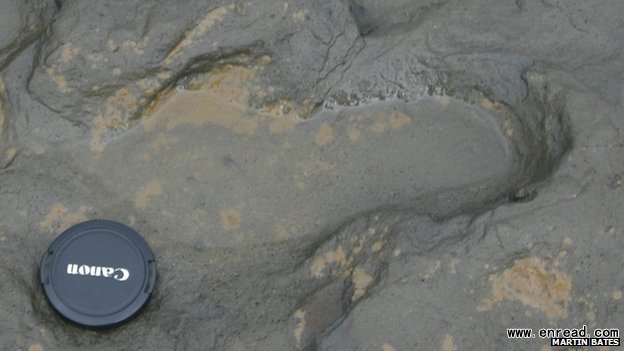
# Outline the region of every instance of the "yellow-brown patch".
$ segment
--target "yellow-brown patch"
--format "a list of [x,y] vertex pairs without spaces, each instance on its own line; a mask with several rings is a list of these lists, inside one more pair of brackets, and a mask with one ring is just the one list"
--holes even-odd
[[88,208],[82,205],[76,212],[71,212],[62,204],[56,201],[46,216],[39,224],[41,229],[43,229],[52,232],[65,230],[73,225],[86,220],[87,218],[85,214]]
[[143,55],[144,53],[144,44],[147,44],[149,41],[149,37],[145,37],[143,40],[143,43],[138,43],[134,41],[130,40],[126,40],[121,44],[121,48],[126,49],[131,49],[137,55]]
[[8,148],[5,152],[5,157],[7,162],[9,162],[14,159],[17,155],[18,154],[18,150],[16,148],[12,147],[10,148]]
[[489,110],[495,111],[497,112],[501,110],[502,108],[501,104],[483,95],[482,94],[481,101],[481,105],[485,108]]
[[514,130],[513,124],[511,120],[511,119],[508,118],[507,117],[503,123],[503,127],[506,135],[511,138],[512,136],[513,138]]
[[314,137],[314,140],[316,144],[321,146],[331,142],[334,138],[334,135],[332,127],[326,122],[323,122],[320,127],[319,130]]
[[68,86],[64,76],[58,74],[54,68],[48,68],[47,67],[46,72],[50,77],[56,84],[60,91],[64,93],[69,93],[73,91],[74,90],[69,87]]
[[[250,96],[250,87],[251,82],[255,77],[257,73],[257,68],[252,67],[229,65],[224,66],[213,70],[203,77],[198,77],[203,88],[229,102],[247,106]],[[205,84],[200,80],[205,79]]]
[[328,264],[337,264],[341,266],[347,265],[350,261],[347,261],[346,254],[341,245],[334,250],[328,251],[324,256],[318,257],[313,261],[311,268],[313,276],[317,277],[321,277],[325,269]]
[[296,340],[297,344],[297,346],[300,346],[301,340],[305,327],[305,316],[306,312],[301,309],[298,309],[294,315],[295,320],[296,318],[297,323],[296,327],[294,331],[294,336]]
[[457,351],[457,347],[454,341],[454,339],[452,335],[446,334],[441,344],[441,350],[444,351]]
[[353,247],[351,251],[353,254],[357,254],[360,253],[363,247],[364,243],[364,239],[360,238],[356,244]]
[[[157,98],[144,109],[143,115],[149,117],[144,119],[142,124],[145,131],[150,132],[162,123],[168,131],[182,125],[189,125],[200,126],[207,124],[213,124],[223,127],[236,134],[251,135],[261,126],[268,126],[269,131],[274,134],[289,133],[295,129],[302,119],[308,116],[314,107],[313,101],[307,100],[299,104],[289,100],[281,100],[256,110],[250,107],[251,95],[261,92],[255,80],[258,71],[262,70],[263,66],[240,66],[227,64],[213,69],[208,73],[196,75],[188,80],[181,89],[168,90],[166,94],[160,92]],[[153,91],[154,81],[137,81],[139,87],[147,93]],[[157,81],[156,86],[161,86]]]
[[143,210],[147,209],[149,200],[150,196],[151,197],[157,196],[162,194],[162,185],[160,181],[156,180],[153,180],[144,186],[138,189],[135,193],[135,198],[134,200],[136,208]]
[[[302,120],[308,117],[312,110],[314,105],[309,99],[300,104],[294,102],[289,100],[281,100],[279,101],[265,106],[257,111],[262,117],[270,117],[271,121],[269,127],[270,132],[276,134],[292,132],[299,123]],[[264,92],[261,91],[256,94],[262,93]]]
[[277,226],[275,230],[275,236],[280,240],[285,240],[291,237],[291,231],[285,226],[280,224],[280,225]]
[[531,257],[515,260],[513,266],[499,273],[490,275],[489,280],[491,284],[491,297],[484,299],[477,309],[481,311],[490,311],[493,305],[504,300],[519,301],[525,305],[538,309],[545,313],[549,319],[567,317],[567,306],[571,298],[572,280],[567,274],[554,267],[547,269],[545,262],[537,257]]
[[98,63],[99,62],[107,62],[108,60],[100,53],[91,53],[86,56],[88,60]]
[[309,10],[305,9],[293,13],[293,19],[296,21],[302,21],[306,18],[305,17],[309,15]]
[[429,279],[437,272],[441,265],[441,261],[439,260],[437,260],[431,264],[423,273],[422,275],[423,279]]
[[94,118],[94,122],[93,135],[90,141],[90,147],[92,152],[98,154],[102,151],[104,147],[103,140],[104,135],[107,131],[106,122],[102,116],[98,116]]
[[614,300],[620,300],[622,297],[622,291],[620,290],[615,290],[612,294],[613,301]]
[[169,119],[166,126],[167,130],[171,130],[182,124],[189,124],[199,126],[207,123],[211,123],[225,128],[237,134],[242,134],[249,135],[253,134],[258,127],[258,120],[244,115],[244,110],[240,107],[223,103],[217,99],[207,96],[203,99],[198,99],[193,96],[183,95],[176,98],[174,103],[171,105],[179,114],[174,118]]
[[267,55],[263,55],[261,58],[261,62],[263,65],[267,65],[271,63],[272,61],[272,60],[271,56]]
[[76,55],[79,52],[80,48],[74,46],[70,43],[67,43],[62,46],[62,49],[60,61],[62,64],[66,64],[70,62]]
[[451,273],[452,274],[456,274],[456,267],[459,262],[459,260],[457,259],[451,259],[451,261],[449,263],[449,269]]
[[355,301],[361,298],[365,294],[368,287],[375,279],[360,267],[356,267],[352,274],[352,281],[354,285],[354,291],[350,301]]
[[106,99],[106,106],[105,115],[110,117],[108,118],[112,120],[112,126],[115,127],[122,125],[127,127],[127,122],[121,121],[121,116],[125,113],[130,114],[136,110],[137,106],[137,99],[127,88],[121,88],[116,90],[114,94],[110,96]]
[[102,152],[104,145],[103,140],[104,136],[110,129],[127,128],[129,124],[128,119],[137,109],[137,100],[135,96],[125,88],[120,88],[113,94],[107,98],[104,113],[94,118],[94,124],[93,133],[90,144],[92,152],[97,153]]
[[349,125],[346,131],[347,135],[351,141],[356,141],[360,139],[362,133],[358,127],[354,125]]
[[241,222],[241,214],[236,210],[231,208],[220,211],[220,215],[222,227],[225,230],[230,230],[239,229]]
[[144,131],[151,131],[163,120],[166,124],[166,129],[170,130],[180,125],[189,124],[197,126],[209,123],[221,126],[237,134],[250,135],[255,132],[259,125],[259,118],[248,114],[248,103],[250,94],[247,86],[255,74],[255,70],[247,67],[227,65],[213,70],[209,73],[195,78],[197,87],[191,91],[176,92],[171,98],[164,100],[159,108],[152,117],[143,122]]
[[447,96],[437,96],[434,98],[441,106],[445,107],[449,106],[450,102],[450,98]]
[[376,252],[380,251],[383,247],[384,243],[382,241],[378,241],[374,243],[373,244],[371,247],[372,252]]
[[27,351],[42,351],[44,350],[43,346],[39,343],[34,343],[29,345]]
[[156,77],[160,80],[166,80],[170,78],[171,78],[172,75],[170,71],[162,71],[158,73],[157,72]]
[[296,163],[296,175],[301,175],[306,178],[310,177],[314,178],[326,174],[331,173],[336,171],[336,165],[332,163],[327,162],[318,157],[313,157]]
[[233,4],[229,6],[220,6],[210,11],[191,29],[186,31],[183,38],[169,53],[165,59],[165,64],[170,64],[180,53],[185,47],[192,45],[194,41],[202,37],[208,29],[215,25],[216,23],[221,22],[229,10],[233,8]]
[[6,87],[4,82],[3,80],[3,76],[1,72],[0,73],[0,93],[4,93],[6,91]]
[[382,351],[396,351],[395,347],[389,343],[384,343],[382,346]]
[[389,116],[389,124],[392,129],[399,129],[407,125],[411,122],[411,118],[405,114],[400,112],[395,112]]
[[370,129],[374,132],[379,134],[384,132],[386,130],[387,124],[386,125],[385,121],[376,121],[371,125]]
[[370,113],[360,117],[360,118],[375,118],[375,121],[371,124],[369,128],[375,133],[379,134],[384,132],[390,129],[399,129],[407,125],[411,122],[411,118],[405,114],[399,111],[393,111],[389,113],[381,111],[374,113]]
[[107,49],[112,52],[113,50],[114,52],[117,48],[117,47],[113,40],[111,39],[110,38],[107,42]]

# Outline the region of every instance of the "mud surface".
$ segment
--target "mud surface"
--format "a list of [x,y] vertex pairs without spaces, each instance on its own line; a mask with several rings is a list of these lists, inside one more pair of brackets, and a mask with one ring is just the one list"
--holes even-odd
[[[620,131],[624,126],[623,2],[619,1],[587,2],[454,0],[201,2],[197,1],[100,1],[94,2],[64,1],[5,1],[0,4],[0,275],[0,349],[13,350],[364,350],[549,350],[547,339],[508,340],[505,328],[552,327],[624,328],[622,311],[624,227],[624,140]],[[107,331],[87,331],[60,320],[47,304],[38,280],[39,259],[51,241],[70,225],[95,217],[117,220],[138,229],[153,248],[159,264],[158,288],[143,314],[126,325]]]

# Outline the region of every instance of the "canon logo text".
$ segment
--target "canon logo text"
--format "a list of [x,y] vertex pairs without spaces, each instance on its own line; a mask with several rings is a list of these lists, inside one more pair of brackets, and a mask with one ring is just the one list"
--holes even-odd
[[118,281],[126,281],[129,277],[130,273],[127,269],[123,268],[118,268],[95,266],[72,264],[68,264],[67,269],[67,274],[72,275],[90,276],[97,277],[112,278]]

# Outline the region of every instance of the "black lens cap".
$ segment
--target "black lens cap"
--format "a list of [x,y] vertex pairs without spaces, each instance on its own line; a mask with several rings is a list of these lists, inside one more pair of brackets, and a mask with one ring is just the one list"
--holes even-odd
[[40,271],[41,280],[44,291],[50,303],[58,313],[68,320],[80,325],[93,328],[111,327],[122,323],[135,316],[148,301],[154,288],[156,277],[156,264],[152,251],[142,237],[134,230],[122,224],[107,220],[92,220],[75,225],[68,229],[54,240],[43,258]]

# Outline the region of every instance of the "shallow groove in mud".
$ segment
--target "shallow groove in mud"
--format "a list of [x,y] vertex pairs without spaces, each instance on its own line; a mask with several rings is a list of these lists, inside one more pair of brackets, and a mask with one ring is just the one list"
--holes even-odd
[[207,246],[235,247],[293,239],[333,230],[345,220],[366,212],[391,209],[406,210],[442,217],[483,206],[506,197],[535,179],[553,162],[544,155],[548,146],[507,107],[483,97],[478,103],[469,103],[449,97],[430,97],[411,102],[389,101],[370,103],[365,106],[318,110],[312,118],[303,122],[295,115],[248,108],[250,89],[260,89],[252,84],[255,72],[245,68],[231,66],[208,77],[208,81],[194,90],[176,91],[144,122],[108,146],[90,166],[91,175],[106,174],[100,180],[109,190],[134,203],[138,213],[153,224],[173,221],[180,230],[175,240]]

